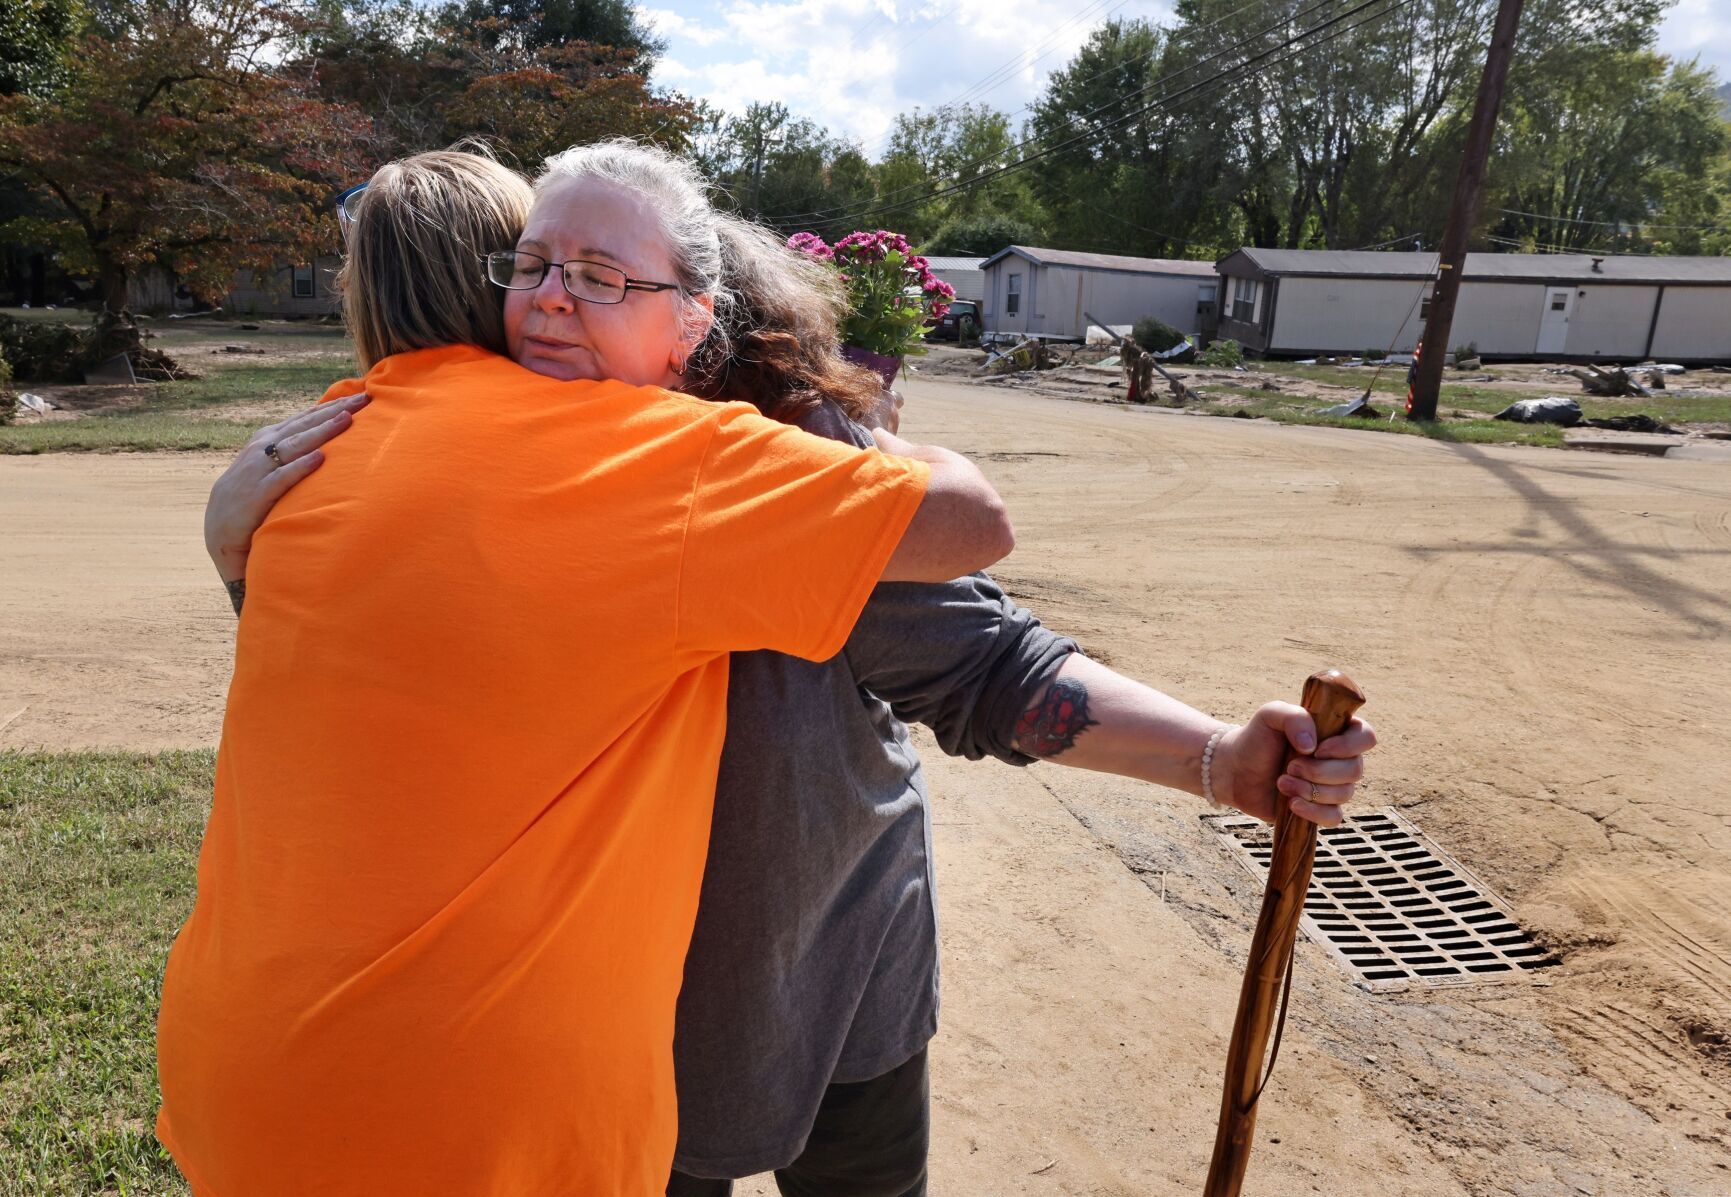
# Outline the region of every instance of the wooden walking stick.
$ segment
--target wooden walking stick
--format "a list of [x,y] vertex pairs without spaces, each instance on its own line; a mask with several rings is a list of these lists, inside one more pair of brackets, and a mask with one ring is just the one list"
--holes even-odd
[[[1290,990],[1294,944],[1312,871],[1317,826],[1293,814],[1285,797],[1278,795],[1268,882],[1252,942],[1231,1039],[1217,1136],[1204,1197],[1237,1197],[1243,1184],[1252,1144],[1257,1103],[1278,1054]],[[1365,698],[1357,684],[1336,669],[1313,674],[1305,683],[1301,701],[1316,723],[1318,743],[1342,733]],[[1271,1024],[1273,1028],[1273,1051],[1268,1053]],[[1279,1021],[1275,1025],[1277,998]]]

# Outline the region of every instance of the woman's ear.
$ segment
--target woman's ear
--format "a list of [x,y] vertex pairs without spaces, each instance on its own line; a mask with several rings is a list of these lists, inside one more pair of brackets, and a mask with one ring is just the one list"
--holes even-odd
[[674,365],[677,373],[683,373],[686,361],[708,335],[714,323],[714,297],[707,293],[698,293],[689,297],[701,310],[697,312],[688,312]]

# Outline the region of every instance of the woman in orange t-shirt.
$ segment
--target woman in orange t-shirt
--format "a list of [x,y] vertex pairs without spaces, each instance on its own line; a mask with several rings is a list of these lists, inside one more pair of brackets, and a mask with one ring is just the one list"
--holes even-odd
[[[159,1022],[160,1134],[200,1197],[324,1194],[654,1194],[665,1186],[675,1141],[672,1016],[698,895],[724,718],[728,653],[767,648],[819,661],[835,653],[879,578],[934,581],[991,563],[1012,543],[1000,502],[976,470],[954,455],[887,439],[900,457],[819,440],[737,405],[712,404],[652,386],[555,381],[474,346],[499,341],[498,310],[479,258],[512,247],[530,198],[519,178],[481,157],[434,153],[391,165],[375,176],[351,234],[344,300],[366,373],[367,410],[310,480],[283,499],[257,536],[246,569],[258,589],[242,620],[195,908],[170,955]],[[653,235],[612,248],[617,330],[636,329],[637,366],[660,354],[666,382],[707,329],[713,300]],[[297,445],[260,446],[291,483]]]

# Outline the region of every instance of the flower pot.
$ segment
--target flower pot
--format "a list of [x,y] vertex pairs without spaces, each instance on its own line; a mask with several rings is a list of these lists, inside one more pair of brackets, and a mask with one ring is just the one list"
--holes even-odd
[[849,361],[874,371],[881,377],[886,388],[892,387],[902,364],[902,359],[895,356],[877,353],[854,346],[845,345],[841,347],[842,356]]

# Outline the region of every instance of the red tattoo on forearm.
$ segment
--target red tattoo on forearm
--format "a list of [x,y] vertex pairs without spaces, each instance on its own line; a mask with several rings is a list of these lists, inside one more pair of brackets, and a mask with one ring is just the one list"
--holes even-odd
[[1055,757],[1072,746],[1079,734],[1098,722],[1088,717],[1088,692],[1080,682],[1068,679],[1054,681],[1040,701],[1022,714],[1018,721],[1015,736],[1017,745],[1029,755],[1045,758]]

